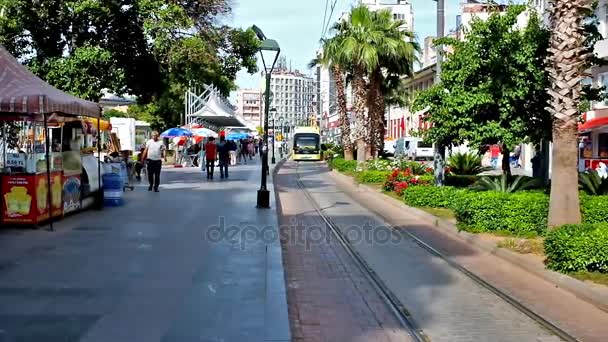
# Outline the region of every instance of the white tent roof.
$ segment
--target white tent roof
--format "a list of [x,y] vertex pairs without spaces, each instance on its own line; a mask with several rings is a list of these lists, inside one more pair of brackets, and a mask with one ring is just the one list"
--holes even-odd
[[194,102],[198,108],[193,108],[192,112],[186,115],[189,122],[200,120],[212,125],[219,127],[233,126],[238,127],[248,127],[247,121],[241,116],[237,114],[232,106],[221,96],[217,90],[211,87],[208,87],[203,94],[199,96],[190,92],[186,95],[194,98]]

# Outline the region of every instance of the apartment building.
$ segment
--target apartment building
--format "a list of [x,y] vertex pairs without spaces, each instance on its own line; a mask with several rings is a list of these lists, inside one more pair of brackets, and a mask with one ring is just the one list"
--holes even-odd
[[244,119],[254,127],[263,126],[262,121],[262,104],[261,93],[259,89],[238,89],[236,97],[236,112],[241,115]]

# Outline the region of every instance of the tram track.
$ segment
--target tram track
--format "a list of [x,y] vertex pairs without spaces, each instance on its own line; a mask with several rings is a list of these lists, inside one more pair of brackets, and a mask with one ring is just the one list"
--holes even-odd
[[[403,327],[411,334],[414,340],[427,342],[432,341],[429,337],[417,323],[415,319],[395,294],[390,289],[345,236],[339,227],[323,210],[306,187],[300,176],[298,161],[295,169],[296,177],[296,183],[318,215],[344,248],[357,266],[369,281],[390,310]],[[579,340],[551,322],[541,316],[511,296],[482,279],[466,268],[457,263],[413,234],[403,229],[399,229],[391,225],[393,231],[404,236],[430,254],[438,258],[480,286],[486,289],[528,317],[543,328],[566,342],[578,342]]]

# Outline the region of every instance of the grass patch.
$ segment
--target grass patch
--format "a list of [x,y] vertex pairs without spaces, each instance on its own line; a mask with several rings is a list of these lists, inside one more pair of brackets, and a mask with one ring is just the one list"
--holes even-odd
[[521,239],[507,238],[497,243],[497,247],[502,248],[508,249],[520,254],[532,254],[542,256],[544,256],[544,239]]
[[421,207],[423,208],[418,208],[441,219],[451,221],[455,220],[456,218],[453,210],[446,208],[437,208]]
[[580,272],[572,273],[568,274],[573,277],[582,281],[587,281],[606,286],[608,286],[608,273],[592,272],[582,271]]

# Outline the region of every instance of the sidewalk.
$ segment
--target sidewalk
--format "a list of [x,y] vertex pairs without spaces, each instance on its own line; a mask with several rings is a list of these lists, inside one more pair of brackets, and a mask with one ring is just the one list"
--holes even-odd
[[[214,181],[208,182],[199,168],[163,169],[161,193],[148,192],[145,184],[137,185],[135,191],[125,193],[126,206],[86,212],[56,223],[56,232],[34,231],[1,231],[0,239],[0,341],[62,341],[111,342],[268,341],[290,341],[290,336],[280,244],[278,239],[264,239],[262,232],[279,235],[274,196],[271,210],[256,210],[255,205],[260,176],[260,162],[232,168],[229,180],[220,180],[218,169]],[[267,184],[272,194],[272,178]]]

